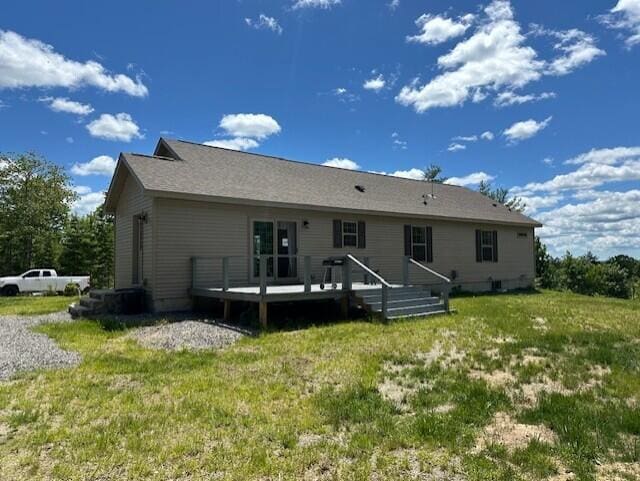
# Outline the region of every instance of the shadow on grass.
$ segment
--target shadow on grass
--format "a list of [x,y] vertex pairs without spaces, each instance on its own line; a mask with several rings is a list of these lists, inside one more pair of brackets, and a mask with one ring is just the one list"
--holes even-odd
[[453,298],[464,298],[487,297],[496,297],[508,295],[518,295],[522,296],[537,295],[542,295],[543,292],[535,288],[525,288],[521,289],[516,289],[505,291],[472,292],[468,291],[452,291],[450,297]]

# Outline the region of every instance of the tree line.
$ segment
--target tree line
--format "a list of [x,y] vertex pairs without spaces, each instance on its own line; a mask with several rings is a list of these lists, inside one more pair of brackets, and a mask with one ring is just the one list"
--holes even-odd
[[92,287],[104,288],[113,286],[114,268],[113,218],[105,213],[102,205],[85,217],[72,213],[72,206],[77,197],[70,180],[64,169],[33,153],[16,154],[0,154],[0,276],[19,274],[31,268],[54,268],[62,275],[90,275]]
[[617,255],[601,262],[596,256],[589,252],[581,256],[575,256],[568,252],[562,257],[558,258],[551,256],[540,239],[536,237],[536,274],[540,287],[558,290],[566,290],[585,295],[598,295],[631,299],[640,297],[640,261],[625,255]]

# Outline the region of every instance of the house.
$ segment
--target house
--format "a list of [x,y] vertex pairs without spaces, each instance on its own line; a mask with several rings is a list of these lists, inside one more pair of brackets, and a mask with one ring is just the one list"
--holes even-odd
[[266,285],[305,285],[307,294],[322,294],[315,286],[324,280],[323,259],[350,254],[365,283],[378,278],[389,287],[408,283],[408,263],[411,258],[411,285],[430,284],[439,276],[466,290],[478,291],[529,287],[534,281],[534,229],[542,225],[530,218],[467,188],[323,166],[256,154],[161,138],[153,155],[121,153],[106,199],[106,210],[115,215],[115,288],[143,287],[150,307],[157,312],[189,308],[196,282],[218,292],[260,286],[262,295]]

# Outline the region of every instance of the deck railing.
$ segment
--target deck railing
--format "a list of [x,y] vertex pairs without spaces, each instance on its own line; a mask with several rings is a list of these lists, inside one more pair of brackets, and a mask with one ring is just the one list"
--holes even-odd
[[[191,287],[217,288],[227,291],[233,287],[244,287],[258,284],[260,295],[267,295],[270,285],[283,284],[276,279],[281,259],[289,259],[289,268],[293,267],[293,276],[285,281],[302,283],[304,293],[312,292],[312,283],[324,283],[324,267],[321,262],[327,257],[321,256],[297,255],[257,255],[253,256],[197,256],[191,258],[192,274]],[[411,266],[438,279],[438,284],[427,284],[423,277],[419,284],[437,286],[447,309],[451,280],[443,275],[408,256],[372,256],[359,258],[351,253],[345,255],[343,265],[332,268],[331,281],[326,283],[326,290],[352,291],[355,271],[361,273],[363,284],[380,284],[384,304],[389,290],[397,285],[411,285]],[[337,273],[341,274],[341,283],[338,288]],[[199,282],[201,277],[206,279],[204,283]]]

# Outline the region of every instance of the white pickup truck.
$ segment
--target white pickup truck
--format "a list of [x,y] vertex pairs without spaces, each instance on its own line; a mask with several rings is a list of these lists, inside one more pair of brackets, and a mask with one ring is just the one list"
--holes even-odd
[[90,280],[89,276],[58,276],[56,271],[52,269],[32,269],[18,276],[12,277],[0,277],[0,294],[7,296],[14,296],[20,293],[47,292],[48,291],[63,292],[68,284],[75,284],[81,292],[87,291],[90,286]]

